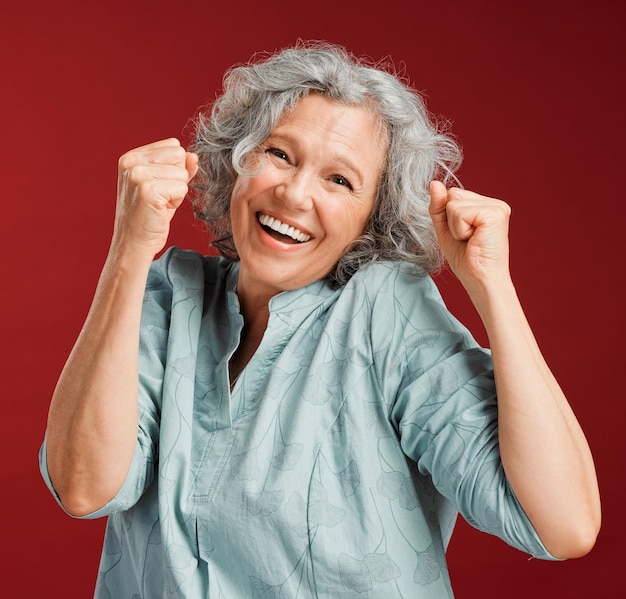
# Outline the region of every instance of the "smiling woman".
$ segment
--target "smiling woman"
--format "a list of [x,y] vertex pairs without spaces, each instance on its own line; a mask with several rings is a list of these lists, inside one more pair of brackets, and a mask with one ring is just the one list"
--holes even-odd
[[[267,305],[270,298],[282,291],[301,288],[330,274],[349,247],[363,232],[374,206],[385,150],[383,139],[371,135],[373,120],[371,113],[365,108],[336,103],[317,93],[300,100],[278,124],[263,145],[264,157],[257,175],[239,175],[233,191],[230,211],[234,244],[241,262],[238,286],[238,294],[243,304]],[[261,219],[268,221],[278,222],[277,233],[268,232],[261,224]],[[290,227],[307,240],[298,244],[288,234]]]
[[[304,44],[231,71],[211,114],[198,117],[196,140],[188,152],[173,138],[132,150],[120,158],[116,220],[112,242],[91,310],[55,390],[40,458],[43,477],[65,510],[77,517],[109,516],[95,597],[453,597],[444,555],[458,512],[475,526],[535,556],[548,559],[582,556],[593,547],[601,518],[593,461],[579,424],[540,353],[517,298],[508,267],[508,206],[501,201],[447,186],[461,157],[456,145],[430,121],[420,97],[390,72],[370,65],[331,45]],[[447,311],[428,273],[440,266],[441,252],[466,289],[486,327],[492,350],[480,348],[466,329]],[[172,247],[155,260],[167,243],[170,221],[192,185],[195,211],[206,221],[223,256],[209,257]]]

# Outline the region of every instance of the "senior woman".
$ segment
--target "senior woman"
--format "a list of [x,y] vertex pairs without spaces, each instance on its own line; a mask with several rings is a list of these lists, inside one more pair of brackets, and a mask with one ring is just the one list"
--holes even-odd
[[[446,189],[461,158],[456,144],[430,121],[420,96],[391,73],[354,58],[338,46],[302,44],[228,72],[223,93],[209,114],[198,117],[195,143],[189,153],[173,138],[132,150],[120,159],[117,210],[112,244],[88,318],[54,392],[41,460],[43,474],[65,511],[76,517],[109,516],[97,585],[96,597],[452,597],[444,553],[458,511],[474,526],[540,558],[560,559],[584,555],[593,546],[599,526],[600,508],[592,458],[580,427],[541,355],[520,306],[508,271],[507,204],[457,188]],[[481,349],[444,306],[428,273],[440,267],[440,249],[467,291],[488,331],[490,350]],[[192,185],[197,215],[206,220],[221,258],[171,248],[155,260],[167,242],[169,223]]]

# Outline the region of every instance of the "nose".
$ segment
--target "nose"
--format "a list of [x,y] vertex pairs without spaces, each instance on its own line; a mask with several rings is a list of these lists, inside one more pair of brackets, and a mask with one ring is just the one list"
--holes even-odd
[[313,190],[314,184],[311,176],[303,169],[294,169],[285,173],[283,178],[276,186],[275,191],[276,197],[288,208],[296,210],[307,210],[311,208],[313,203]]

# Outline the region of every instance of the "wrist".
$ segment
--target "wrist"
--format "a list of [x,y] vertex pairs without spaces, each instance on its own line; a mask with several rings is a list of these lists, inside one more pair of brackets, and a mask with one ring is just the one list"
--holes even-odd
[[504,318],[509,318],[514,311],[521,308],[516,290],[511,278],[508,273],[499,277],[489,278],[484,278],[476,282],[472,285],[464,285],[467,292],[486,329],[489,330],[490,326]]

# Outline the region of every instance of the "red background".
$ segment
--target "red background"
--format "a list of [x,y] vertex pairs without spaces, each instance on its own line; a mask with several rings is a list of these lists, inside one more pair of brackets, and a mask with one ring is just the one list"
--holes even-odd
[[[390,56],[427,98],[429,109],[450,119],[467,156],[459,175],[467,188],[507,200],[512,206],[512,266],[518,289],[545,354],[583,424],[596,459],[603,500],[604,523],[596,548],[586,558],[558,564],[535,561],[460,523],[449,550],[452,581],[458,598],[599,598],[621,596],[624,520],[622,509],[624,392],[619,370],[623,368],[624,303],[619,294],[623,275],[625,208],[623,184],[625,124],[624,57],[625,4],[620,0],[519,2],[450,0],[444,3],[409,0],[318,0],[314,2],[164,2],[156,0],[2,3],[0,9],[1,143],[0,176],[1,195],[0,228],[5,247],[0,257],[1,347],[3,416],[0,422],[2,556],[0,563],[3,597],[90,597],[98,565],[104,521],[76,522],[61,513],[38,475],[37,452],[44,432],[47,408],[55,382],[85,316],[110,237],[114,205],[117,157],[128,149],[167,136],[187,137],[185,126],[198,107],[216,95],[224,69],[258,51],[278,49],[300,38],[329,40],[376,59]],[[185,205],[175,222],[171,244],[203,250],[208,239]],[[484,340],[478,319],[449,273],[439,281],[451,309]]]

